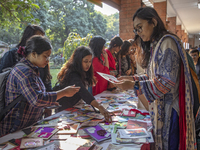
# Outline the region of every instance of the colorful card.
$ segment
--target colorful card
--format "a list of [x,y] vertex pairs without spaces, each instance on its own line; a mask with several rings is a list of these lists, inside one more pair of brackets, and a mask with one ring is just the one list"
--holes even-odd
[[41,146],[43,146],[43,139],[41,138],[23,138],[21,142],[20,149],[22,149],[27,148],[25,149],[29,148],[33,148]]
[[99,75],[108,81],[115,84],[120,82],[122,81],[120,81],[114,76],[107,74],[99,72],[97,72]]
[[117,128],[120,128],[125,129],[127,126],[127,122],[117,122],[113,124],[117,126]]
[[63,149],[74,150],[89,150],[96,142],[94,140],[84,139],[72,137],[71,137],[65,141],[65,148]]
[[92,121],[87,121],[82,123],[80,126],[80,127],[89,126],[95,126],[101,121],[94,121],[90,120]]
[[128,120],[127,127],[126,129],[132,129],[145,128],[147,131],[147,123],[143,121],[137,120]]
[[87,116],[91,118],[102,119],[105,117],[101,114],[99,113],[95,113],[93,112],[91,113],[87,113]]
[[90,135],[87,134],[84,130],[85,129],[80,129],[79,127],[77,134],[70,135],[73,137],[87,138],[90,138]]
[[102,127],[99,125],[97,125],[97,126],[85,128],[84,130],[93,138],[98,142],[108,139],[112,138],[111,137],[111,133],[107,131]]
[[138,148],[129,147],[126,147],[122,145],[119,145],[109,144],[106,150],[140,150],[139,146]]
[[36,128],[35,131],[34,131],[30,134],[26,137],[37,137],[45,139],[48,139],[58,131],[58,129],[50,127],[38,127],[40,128]]
[[121,113],[122,116],[135,117],[136,115],[136,111],[135,111],[131,109],[130,110],[128,109],[122,109],[122,115]]
[[64,140],[68,139],[71,135],[56,135],[58,134],[54,135],[51,137],[51,140]]
[[120,138],[139,138],[150,137],[150,136],[147,132],[145,128],[141,128],[137,129],[119,129],[118,131],[120,135]]
[[72,120],[79,122],[84,122],[92,119],[92,117],[89,117],[85,115],[78,115],[78,116],[70,118]]
[[37,148],[31,149],[32,150],[60,150],[59,146],[54,142],[52,142],[50,143],[45,145]]
[[72,125],[70,125],[70,129],[59,130],[57,133],[58,134],[76,134],[80,125],[80,123],[76,123]]

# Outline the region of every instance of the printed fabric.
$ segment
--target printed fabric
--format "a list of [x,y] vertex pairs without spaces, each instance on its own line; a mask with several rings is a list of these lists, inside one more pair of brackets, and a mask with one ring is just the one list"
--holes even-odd
[[[182,44],[178,38],[174,36],[170,35],[165,35],[158,41],[154,41],[151,45],[151,55],[149,64],[147,70],[147,75],[139,76],[139,80],[141,91],[145,96],[149,102],[149,111],[151,118],[154,133],[155,137],[155,147],[157,150],[180,149],[182,150],[187,149],[196,149],[196,138],[193,111],[194,100],[191,75],[186,53],[182,46]],[[176,134],[172,133],[177,130]],[[178,132],[181,128],[182,132]],[[179,88],[180,84],[183,87]],[[186,106],[182,108],[181,106]]]

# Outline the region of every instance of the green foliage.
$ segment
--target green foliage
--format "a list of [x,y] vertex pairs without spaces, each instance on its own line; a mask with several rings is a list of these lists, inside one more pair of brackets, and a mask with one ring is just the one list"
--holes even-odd
[[63,56],[64,56],[66,60],[68,60],[74,51],[78,46],[88,46],[89,44],[90,39],[92,38],[92,35],[90,34],[89,33],[86,37],[82,38],[81,37],[79,34],[73,32],[71,33],[70,33],[67,39],[64,44],[63,51]]
[[[1,27],[7,28],[14,25],[19,26],[21,25],[19,24],[36,23],[40,20],[36,20],[38,19],[36,17],[35,19],[31,13],[31,9],[40,9],[40,8],[37,4],[36,5],[34,0],[6,0],[2,1],[2,0],[0,2],[0,15]],[[41,3],[45,1],[40,0]]]
[[50,73],[52,77],[51,83],[52,85],[52,87],[54,87],[57,81],[57,76],[60,70],[61,69],[50,69]]
[[105,33],[105,37],[109,40],[111,40],[111,38],[118,34],[119,34],[119,13],[115,13],[115,14],[107,16],[104,16],[106,19],[108,23],[107,24],[107,29]]
[[[53,53],[57,54],[59,49],[63,47],[65,41],[68,37],[69,33],[73,32],[77,33],[80,37],[84,37],[88,35],[88,34],[99,35],[109,40],[115,35],[119,33],[119,17],[118,13],[109,16],[103,15],[101,13],[94,10],[94,5],[86,0],[8,0],[0,0],[0,19],[1,23],[0,32],[0,40],[10,44],[15,44],[19,43],[23,32],[27,24],[33,23],[38,24],[44,28],[46,35],[51,41],[54,48]],[[8,10],[5,8],[9,8]]]

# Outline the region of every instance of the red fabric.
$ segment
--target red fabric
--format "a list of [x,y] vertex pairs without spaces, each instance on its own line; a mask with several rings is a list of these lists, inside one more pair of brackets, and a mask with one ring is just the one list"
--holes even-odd
[[106,90],[107,90],[108,82],[108,81],[103,78],[98,74],[96,73],[99,72],[107,74],[110,74],[108,67],[104,66],[101,62],[97,57],[94,57],[93,60],[92,65],[93,63],[94,73],[95,78],[96,76],[97,82],[96,87],[95,85],[92,89],[93,95],[96,95]]
[[111,52],[107,49],[105,51],[107,52],[108,56],[109,66],[109,70],[116,70],[116,64],[115,66],[116,63],[114,58]]
[[181,71],[180,75],[179,92],[179,107],[180,111],[179,120],[179,150],[186,150],[186,122],[185,105],[185,77],[183,63],[181,63]]

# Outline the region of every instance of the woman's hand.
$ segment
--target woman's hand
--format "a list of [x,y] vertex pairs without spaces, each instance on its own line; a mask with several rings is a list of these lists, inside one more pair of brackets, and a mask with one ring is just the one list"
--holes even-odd
[[130,75],[131,73],[131,69],[130,69],[126,71],[126,75]]
[[135,82],[134,81],[126,80],[120,80],[124,82],[117,83],[115,84],[116,86],[117,87],[123,90],[127,90],[135,88],[134,87]]
[[58,100],[63,97],[66,96],[67,97],[71,97],[75,94],[80,90],[80,87],[75,87],[75,85],[71,86],[68,86],[63,89],[62,89],[58,91],[57,92],[57,100]]
[[104,117],[106,122],[112,122],[112,119],[110,114],[103,106],[99,106],[98,108],[100,112]]
[[102,53],[105,60],[108,59],[108,55],[106,51],[104,49]]
[[121,76],[116,79],[121,80],[127,81],[125,80],[133,81],[133,77],[131,76]]
[[80,87],[75,87],[75,85],[71,86],[68,86],[63,89],[65,92],[65,96],[67,97],[71,97],[77,93],[80,89]]

